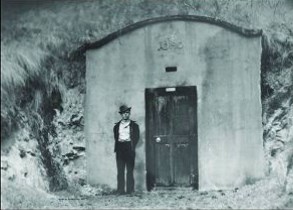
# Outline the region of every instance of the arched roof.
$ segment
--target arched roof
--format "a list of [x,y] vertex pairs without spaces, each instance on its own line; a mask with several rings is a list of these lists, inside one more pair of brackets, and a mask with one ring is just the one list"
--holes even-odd
[[175,15],[173,16],[169,16],[157,17],[149,19],[143,20],[127,26],[112,33],[97,41],[89,43],[86,43],[77,49],[76,53],[83,53],[89,49],[95,49],[99,48],[117,38],[135,30],[149,25],[162,22],[173,21],[178,21],[198,22],[202,22],[214,25],[217,25],[239,34],[246,37],[256,37],[262,35],[262,29],[252,29],[241,27],[218,18],[211,17],[207,16],[189,15]]

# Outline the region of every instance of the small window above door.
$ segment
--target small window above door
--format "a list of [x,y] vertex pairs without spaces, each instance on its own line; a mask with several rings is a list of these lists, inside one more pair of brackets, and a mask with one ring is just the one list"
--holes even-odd
[[175,66],[168,66],[170,67],[166,67],[165,70],[167,72],[176,72],[177,71],[177,67]]

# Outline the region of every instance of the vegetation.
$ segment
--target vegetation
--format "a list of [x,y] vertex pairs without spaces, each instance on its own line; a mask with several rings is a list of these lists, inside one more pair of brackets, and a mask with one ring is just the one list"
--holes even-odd
[[[293,140],[292,98],[293,92],[293,30],[290,26],[293,21],[293,0],[261,0],[257,1],[249,0],[245,1],[215,0],[208,1],[200,0],[166,0],[158,2],[147,0],[109,0],[94,1],[90,0],[78,1],[71,0],[57,1],[32,1],[2,0],[1,5],[1,141],[1,145],[14,140],[16,133],[25,130],[30,134],[28,138],[23,136],[23,140],[27,138],[38,143],[40,166],[45,171],[48,187],[52,191],[65,189],[71,186],[70,169],[64,171],[63,167],[72,156],[62,154],[65,146],[58,143],[66,135],[78,142],[85,142],[82,135],[83,129],[80,123],[83,112],[82,100],[73,100],[68,98],[83,98],[85,91],[85,55],[73,56],[81,45],[99,40],[108,34],[135,22],[149,18],[168,15],[204,15],[219,18],[247,28],[263,28],[263,47],[261,77],[264,135],[264,144],[268,163],[281,159],[286,166],[287,176],[292,168],[293,162],[290,150]],[[283,150],[277,154],[283,154],[284,158],[278,155],[271,155],[277,150]],[[283,141],[283,146],[276,148],[279,141]],[[74,121],[77,116],[79,121]]]

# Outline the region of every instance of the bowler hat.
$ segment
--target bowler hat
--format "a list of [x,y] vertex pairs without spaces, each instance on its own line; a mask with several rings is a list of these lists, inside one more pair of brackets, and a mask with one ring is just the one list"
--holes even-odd
[[121,114],[131,110],[131,107],[129,107],[126,105],[122,105],[121,107],[120,105],[119,112]]

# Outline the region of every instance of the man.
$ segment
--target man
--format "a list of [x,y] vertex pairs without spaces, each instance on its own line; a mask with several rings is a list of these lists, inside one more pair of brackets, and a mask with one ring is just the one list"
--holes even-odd
[[130,114],[131,108],[126,105],[123,105],[118,109],[122,119],[116,123],[113,129],[115,142],[114,152],[116,152],[117,174],[117,190],[118,194],[125,194],[125,166],[127,170],[127,176],[126,193],[130,194],[130,193],[134,192],[134,178],[133,173],[135,161],[135,148],[138,142],[139,138],[139,127],[134,121],[130,120]]

